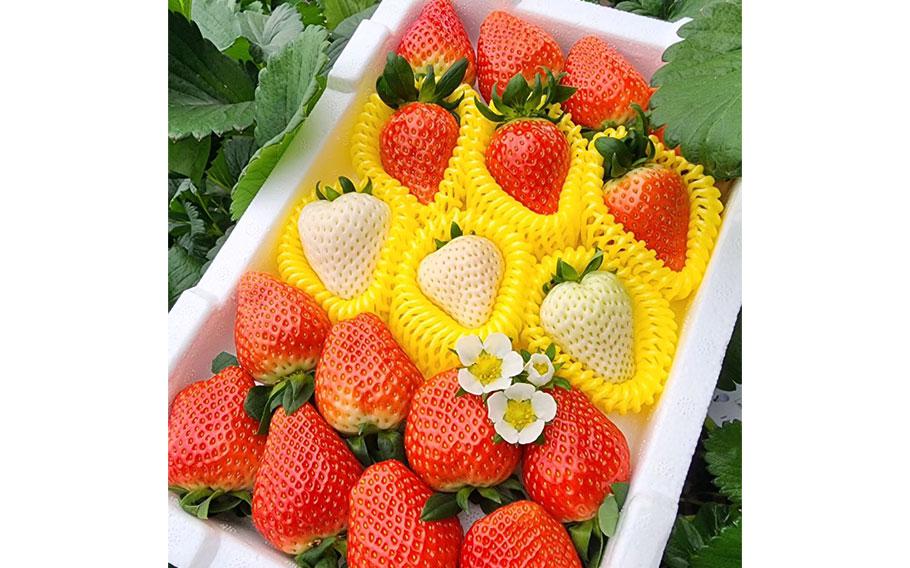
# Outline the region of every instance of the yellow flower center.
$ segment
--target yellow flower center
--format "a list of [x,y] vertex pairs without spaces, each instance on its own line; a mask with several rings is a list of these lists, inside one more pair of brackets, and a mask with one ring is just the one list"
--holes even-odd
[[537,418],[532,406],[531,400],[508,400],[506,411],[504,415],[504,420],[510,424],[518,431],[520,431],[537,420]]
[[471,374],[478,379],[479,382],[485,386],[498,379],[502,376],[501,370],[502,364],[502,360],[484,351],[483,350],[474,363],[467,368]]
[[539,375],[543,376],[544,375],[548,372],[548,367],[546,363],[539,362],[532,365]]

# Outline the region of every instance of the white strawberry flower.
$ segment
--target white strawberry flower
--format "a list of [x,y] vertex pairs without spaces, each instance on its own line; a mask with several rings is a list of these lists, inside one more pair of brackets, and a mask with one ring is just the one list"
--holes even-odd
[[556,416],[556,402],[550,394],[538,390],[532,385],[525,383],[517,383],[504,390],[490,395],[487,400],[488,416],[493,423],[495,431],[507,442],[513,444],[528,444],[536,441],[543,431],[545,423],[550,421]]
[[502,390],[512,385],[512,379],[523,370],[523,360],[520,354],[512,350],[511,342],[504,333],[491,333],[483,342],[477,335],[463,335],[456,343],[455,350],[463,367],[458,370],[459,385],[468,393],[478,395]]
[[527,378],[530,383],[538,387],[540,387],[548,383],[553,377],[555,370],[552,362],[546,354],[540,353],[531,354],[529,361],[525,365],[524,369],[527,373]]

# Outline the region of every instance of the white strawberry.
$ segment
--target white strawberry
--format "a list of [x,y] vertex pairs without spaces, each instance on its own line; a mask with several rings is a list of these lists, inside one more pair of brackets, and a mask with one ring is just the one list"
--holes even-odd
[[486,238],[474,235],[461,236],[461,230],[453,223],[452,240],[442,244],[441,248],[423,259],[418,268],[418,284],[423,293],[434,303],[464,327],[475,328],[484,324],[492,313],[504,270],[504,261],[501,253],[495,245]]
[[543,328],[562,350],[610,382],[623,382],[634,375],[632,301],[622,282],[611,272],[598,271],[602,258],[599,252],[585,270],[579,275],[570,265],[559,260],[554,285],[549,291],[541,304],[540,318]]
[[338,182],[342,189],[341,193],[328,186],[323,193],[317,185],[318,200],[307,204],[301,211],[298,222],[298,229],[303,249],[308,262],[327,289],[343,299],[350,299],[368,290],[386,236],[389,230],[391,214],[389,205],[370,194],[372,186],[369,181],[362,192],[357,192],[352,182],[343,176]]

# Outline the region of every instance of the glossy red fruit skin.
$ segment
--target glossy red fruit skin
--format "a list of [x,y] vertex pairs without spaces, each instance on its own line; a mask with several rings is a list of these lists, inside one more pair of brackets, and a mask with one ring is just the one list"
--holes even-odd
[[362,313],[351,319],[338,322],[332,328],[325,343],[315,376],[315,393],[317,407],[324,418],[334,429],[350,434],[358,434],[359,426],[369,424],[385,430],[397,427],[406,417],[414,391],[423,383],[423,376],[394,338],[385,323],[373,313]]
[[425,72],[429,66],[435,67],[435,76],[440,78],[447,68],[463,57],[468,60],[468,65],[464,78],[465,83],[470,84],[474,82],[476,71],[475,53],[462,23],[458,17],[453,6],[449,0],[431,0],[426,3],[415,21],[407,28],[397,49],[397,54],[404,56],[416,71]]
[[460,567],[467,568],[581,568],[581,564],[572,542],[565,528],[536,503],[529,501],[518,501],[500,508],[474,523],[465,536],[460,556]]
[[480,397],[468,394],[455,398],[459,387],[456,369],[450,369],[430,378],[414,394],[405,430],[405,449],[410,466],[432,489],[439,491],[455,491],[463,486],[488,487],[501,483],[513,472],[521,456],[521,447],[502,442],[494,443],[495,430],[487,415],[486,407]]
[[450,158],[458,140],[459,126],[454,116],[439,105],[415,102],[404,105],[396,111],[383,128],[380,137],[380,155],[383,167],[387,173],[406,186],[422,205],[432,201],[444,176]]
[[623,123],[637,116],[630,104],[635,103],[646,110],[653,91],[643,76],[610,44],[594,36],[586,36],[578,41],[570,50],[565,63],[566,75],[561,82],[565,85],[577,87],[576,92],[561,106],[569,113],[576,124],[599,130],[606,127]]
[[331,324],[325,312],[314,299],[302,291],[261,272],[247,272],[241,278],[238,288],[234,336],[238,360],[241,366],[257,380],[270,384],[293,372],[311,369],[315,366]]
[[595,515],[599,506],[610,492],[611,483],[628,481],[630,474],[630,454],[627,442],[622,432],[579,391],[556,388],[550,391],[557,403],[557,415],[544,429],[545,442],[541,445],[527,445],[522,464],[523,483],[530,498],[540,505],[559,522],[587,520]]
[[489,101],[494,84],[500,93],[512,77],[519,72],[530,82],[536,74],[546,77],[537,67],[542,66],[549,68],[557,76],[564,68],[564,59],[561,49],[552,36],[541,28],[502,11],[494,11],[481,23],[477,47],[477,63],[478,89],[485,100]]
[[618,180],[605,186],[605,204],[616,221],[622,224],[625,230],[634,234],[635,238],[644,241],[671,270],[678,271],[685,268],[690,214],[690,200],[687,185],[677,171],[658,165],[650,165],[634,169]]
[[276,548],[290,554],[297,554],[311,547],[316,540],[337,534],[346,528],[348,519],[349,493],[363,471],[361,465],[347,446],[310,404],[305,404],[290,416],[286,415],[283,407],[278,408],[272,417],[265,452],[255,481],[252,505],[252,520],[259,532]]
[[459,521],[455,517],[438,521],[425,522],[420,519],[421,512],[432,492],[420,479],[399,461],[390,460],[369,466],[351,492],[347,560],[349,568],[457,568],[462,532]]
[[571,149],[565,137],[553,123],[543,119],[518,119],[505,124],[496,130],[485,153],[486,166],[491,175],[504,191],[535,213],[547,215],[557,213],[560,193],[571,163]]
[[258,423],[246,414],[243,407],[246,394],[254,385],[252,377],[238,366],[228,367],[209,379],[193,383],[178,393],[173,401],[168,421],[168,484],[190,490],[208,488],[228,491],[251,489],[266,445],[266,437],[257,435]]

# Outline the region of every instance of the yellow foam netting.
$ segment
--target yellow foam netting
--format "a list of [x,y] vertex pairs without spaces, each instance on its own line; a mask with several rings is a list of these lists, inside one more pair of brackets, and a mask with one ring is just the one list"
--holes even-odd
[[[484,337],[490,333],[501,332],[517,341],[521,330],[527,290],[526,281],[532,270],[534,259],[528,244],[522,237],[503,224],[470,211],[451,210],[430,220],[416,233],[395,240],[395,250],[389,257],[396,269],[388,324],[392,333],[424,375],[429,377],[459,364],[458,358],[451,351],[459,337],[466,334],[475,334]],[[466,328],[437,306],[422,293],[417,280],[418,268],[421,260],[436,250],[435,239],[449,240],[452,221],[459,225],[465,235],[472,233],[490,240],[501,251],[505,264],[504,273],[491,315],[487,322],[478,328]]]
[[[571,147],[571,158],[570,167],[560,194],[557,213],[543,216],[530,210],[503,190],[491,175],[485,164],[485,153],[497,125],[484,117],[477,108],[476,99],[463,104],[463,126],[469,133],[465,140],[464,155],[460,164],[467,187],[466,205],[499,222],[508,224],[531,245],[533,253],[539,258],[554,250],[577,245],[583,221],[582,186],[587,165],[587,142],[581,135],[581,127],[574,124],[566,113],[556,125],[566,137]],[[551,117],[558,117],[562,112],[558,104],[552,106],[549,111]]]
[[588,179],[584,185],[584,224],[580,244],[600,248],[610,255],[621,259],[621,271],[635,274],[657,288],[669,300],[685,299],[697,288],[704,274],[718,234],[723,206],[713,177],[704,174],[703,166],[693,164],[665,147],[655,136],[651,136],[656,152],[653,162],[677,171],[687,186],[690,198],[690,214],[686,262],[682,270],[675,271],[666,266],[645,243],[624,230],[609,212],[604,202],[603,158],[594,147],[594,140],[601,137],[624,138],[627,133],[624,126],[597,134],[588,146],[586,155],[589,166],[587,170]]
[[[580,274],[595,253],[595,248],[578,247],[555,252],[541,260],[525,279],[524,292],[528,297],[524,315],[523,341],[531,352],[545,351],[550,344],[556,345],[556,363],[564,364],[558,374],[570,381],[572,385],[585,393],[594,404],[604,412],[634,413],[654,403],[668,376],[677,341],[677,326],[668,301],[660,292],[636,276],[618,270],[616,275],[624,285],[631,298],[633,309],[633,335],[635,372],[632,377],[624,382],[613,383],[600,376],[565,351],[546,333],[541,324],[539,315],[544,296],[543,287],[555,274],[557,259],[570,263]],[[616,271],[621,259],[605,256],[601,270]]]
[[[315,299],[325,310],[333,323],[342,320],[351,318],[362,312],[372,312],[383,318],[387,316],[392,284],[390,257],[399,247],[395,240],[404,236],[406,232],[397,229],[403,220],[394,203],[389,203],[389,196],[382,197],[376,194],[374,185],[374,196],[387,202],[391,208],[390,227],[374,272],[372,281],[366,291],[350,299],[343,299],[326,288],[307,260],[304,253],[298,230],[298,221],[301,211],[305,205],[317,199],[315,192],[315,186],[309,189],[294,208],[287,219],[279,239],[277,261],[281,278],[288,283],[301,289]],[[357,187],[361,190],[365,185],[365,178]]]
[[466,110],[476,95],[469,85],[461,84],[447,100],[455,100],[459,97],[464,96],[456,111],[460,118],[459,138],[433,201],[426,205],[420,203],[401,182],[389,175],[383,168],[380,155],[380,137],[382,129],[395,111],[386,105],[375,92],[371,95],[356,123],[352,136],[351,156],[354,168],[360,177],[373,179],[374,194],[386,200],[400,202],[402,210],[421,225],[428,219],[451,209],[463,207],[465,200],[464,182],[461,177],[463,155],[469,138],[468,126],[464,118]]

